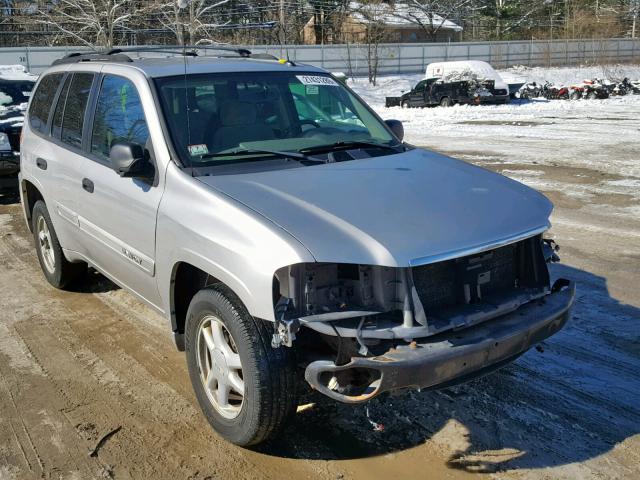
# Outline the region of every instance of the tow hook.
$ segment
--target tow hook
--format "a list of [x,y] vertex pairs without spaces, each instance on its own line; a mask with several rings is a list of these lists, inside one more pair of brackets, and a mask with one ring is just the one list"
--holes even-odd
[[561,249],[553,239],[543,239],[543,252],[546,263],[555,263],[560,261],[560,259],[556,252],[557,252]]
[[284,318],[291,302],[291,298],[287,298],[280,301],[276,307],[276,318],[274,327],[275,331],[272,336],[271,346],[275,349],[279,348],[283,345],[288,347],[292,347],[297,333],[300,328],[300,324],[298,318],[290,319],[286,319]]

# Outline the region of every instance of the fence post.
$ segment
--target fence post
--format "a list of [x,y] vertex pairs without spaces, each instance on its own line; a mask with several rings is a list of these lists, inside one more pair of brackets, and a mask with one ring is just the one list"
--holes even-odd
[[399,74],[402,73],[402,66],[401,61],[402,47],[401,45],[397,45],[398,59],[398,69],[397,73]]
[[30,53],[29,46],[26,46],[26,64],[27,71],[31,71]]
[[426,48],[423,44],[422,49],[422,71],[426,71],[425,56],[426,58]]
[[506,52],[505,68],[508,68],[510,65],[510,46],[511,46],[510,42],[507,41],[506,46],[507,51]]
[[617,39],[616,41],[617,45],[617,60],[618,62],[622,61],[621,57],[620,40],[621,39]]
[[445,45],[445,61],[448,61],[448,48],[449,44],[447,42]]

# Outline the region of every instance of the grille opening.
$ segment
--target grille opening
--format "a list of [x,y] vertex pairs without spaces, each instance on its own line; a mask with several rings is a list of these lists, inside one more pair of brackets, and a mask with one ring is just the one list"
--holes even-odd
[[543,294],[549,285],[549,278],[542,250],[541,237],[537,236],[522,241],[478,254],[412,268],[413,281],[426,313],[428,321],[437,329],[451,323],[456,327],[464,327],[493,315],[504,313]]

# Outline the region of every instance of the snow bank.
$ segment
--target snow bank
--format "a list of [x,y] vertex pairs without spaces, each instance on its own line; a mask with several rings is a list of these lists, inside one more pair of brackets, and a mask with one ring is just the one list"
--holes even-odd
[[38,76],[27,72],[26,68],[22,65],[0,65],[0,78],[4,80],[12,80],[14,81],[19,80],[36,82]]
[[[502,173],[544,191],[556,191],[568,196],[585,201],[600,195],[619,196],[640,201],[640,152],[636,147],[640,129],[640,95],[631,95],[600,100],[569,101],[537,99],[529,101],[516,100],[507,105],[485,106],[456,106],[448,108],[404,109],[399,107],[385,108],[384,97],[399,95],[402,90],[407,90],[423,77],[419,75],[382,76],[377,87],[369,85],[366,78],[357,78],[350,81],[350,86],[373,107],[382,118],[400,120],[404,124],[406,141],[415,145],[435,150],[485,166],[505,165]],[[527,81],[540,81],[545,79],[555,83],[578,82],[585,78],[600,76],[612,79],[627,76],[632,79],[640,78],[640,66],[608,66],[598,67],[511,69],[511,74],[525,76]],[[555,180],[535,172],[545,167],[564,168],[575,181]],[[581,184],[581,169],[595,170],[606,175],[598,185]],[[638,214],[636,210],[626,207],[618,209],[618,214],[631,217]]]

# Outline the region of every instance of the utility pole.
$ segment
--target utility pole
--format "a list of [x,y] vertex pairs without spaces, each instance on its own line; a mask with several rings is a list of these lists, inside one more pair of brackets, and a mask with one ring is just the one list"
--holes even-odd
[[281,48],[285,45],[286,41],[285,22],[285,17],[284,0],[279,0],[279,12],[280,34],[280,42]]

